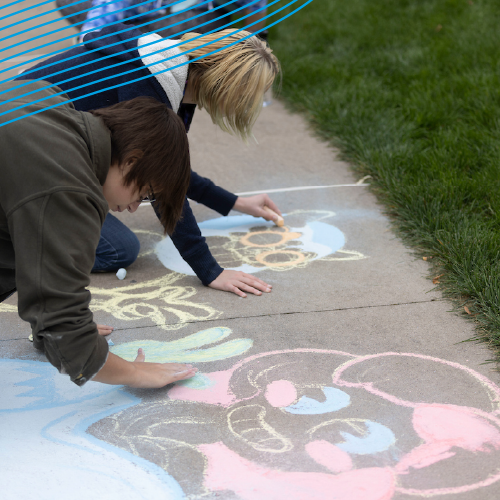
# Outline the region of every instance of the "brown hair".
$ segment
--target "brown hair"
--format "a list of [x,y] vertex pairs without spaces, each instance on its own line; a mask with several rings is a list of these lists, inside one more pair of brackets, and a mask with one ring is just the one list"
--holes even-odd
[[175,113],[164,104],[151,97],[139,97],[104,108],[90,111],[94,115],[101,118],[111,132],[112,152],[112,163],[123,167],[128,163],[132,164],[124,179],[124,184],[128,186],[135,184],[139,192],[145,189],[153,191],[157,202],[161,210],[161,221],[167,233],[172,234],[176,224],[180,218],[190,180],[190,164],[188,140],[183,122]]
[[[213,120],[222,130],[236,134],[245,140],[252,136],[252,128],[262,108],[265,93],[272,85],[276,77],[280,72],[280,63],[266,42],[246,31],[239,31],[235,29],[226,29],[202,36],[197,33],[186,33],[181,38],[183,51],[190,51],[188,55],[191,59],[201,57],[201,59],[190,62],[188,78],[192,83],[196,103],[207,110]],[[209,53],[217,51],[214,55]]]

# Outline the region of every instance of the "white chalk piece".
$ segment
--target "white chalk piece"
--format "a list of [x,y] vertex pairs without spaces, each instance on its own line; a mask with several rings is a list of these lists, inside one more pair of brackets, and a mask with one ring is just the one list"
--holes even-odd
[[114,342],[110,339],[107,339],[107,342],[109,346],[114,346]]
[[123,280],[126,276],[127,272],[126,269],[122,268],[120,268],[116,273],[117,278],[121,280]]
[[275,218],[273,222],[279,227],[281,227],[284,225],[284,221],[283,217],[280,216],[270,208],[266,206],[264,206],[263,209],[271,216]]

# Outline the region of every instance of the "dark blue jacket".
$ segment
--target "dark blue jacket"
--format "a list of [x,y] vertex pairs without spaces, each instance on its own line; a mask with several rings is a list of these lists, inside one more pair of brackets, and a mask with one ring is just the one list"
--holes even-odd
[[[166,94],[156,79],[142,63],[137,48],[138,37],[142,35],[140,31],[128,25],[119,24],[85,35],[85,46],[76,47],[42,62],[19,76],[19,80],[30,80],[41,79],[55,84],[65,91],[73,102],[77,110],[84,111],[105,107],[141,96],[149,96],[157,99],[172,108]],[[223,270],[212,256],[204,238],[201,234],[187,199],[183,211],[182,218],[178,223],[172,236],[172,241],[182,256],[205,285],[211,283]],[[211,181],[192,172],[190,185],[187,197],[205,205],[223,215],[227,215],[234,205],[237,196],[217,186]],[[196,105],[181,104],[178,114],[183,120],[188,132]],[[135,83],[127,83],[139,77],[148,77]],[[96,74],[84,75],[95,70]],[[155,207],[157,214],[162,207]],[[104,90],[116,85],[115,89]],[[109,77],[109,80],[97,81]],[[116,33],[127,29],[124,33]],[[132,71],[124,75],[119,74]],[[73,56],[79,56],[69,60]]]

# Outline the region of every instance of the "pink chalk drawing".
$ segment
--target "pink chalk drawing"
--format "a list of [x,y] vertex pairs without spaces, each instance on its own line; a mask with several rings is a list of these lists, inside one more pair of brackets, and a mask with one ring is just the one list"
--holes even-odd
[[182,485],[186,495],[196,496],[228,491],[244,500],[334,500],[390,500],[402,495],[429,497],[466,493],[492,485],[500,480],[500,388],[481,374],[460,364],[424,355],[392,352],[363,356],[333,350],[295,349],[261,353],[243,359],[228,369],[200,374],[197,383],[173,386],[163,400],[145,403],[100,421],[93,434],[142,457],[152,457],[151,447],[164,452],[158,464]]

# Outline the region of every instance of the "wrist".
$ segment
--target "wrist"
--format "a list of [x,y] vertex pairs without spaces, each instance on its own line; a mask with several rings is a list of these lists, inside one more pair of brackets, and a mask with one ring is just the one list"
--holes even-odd
[[127,379],[128,379],[127,383],[123,384],[132,387],[137,388],[141,387],[141,382],[142,382],[140,374],[140,370],[138,366],[138,363],[134,362],[128,362],[129,366],[128,375]]
[[240,211],[238,212],[243,212],[244,200],[242,197],[238,196],[233,206],[233,210]]

